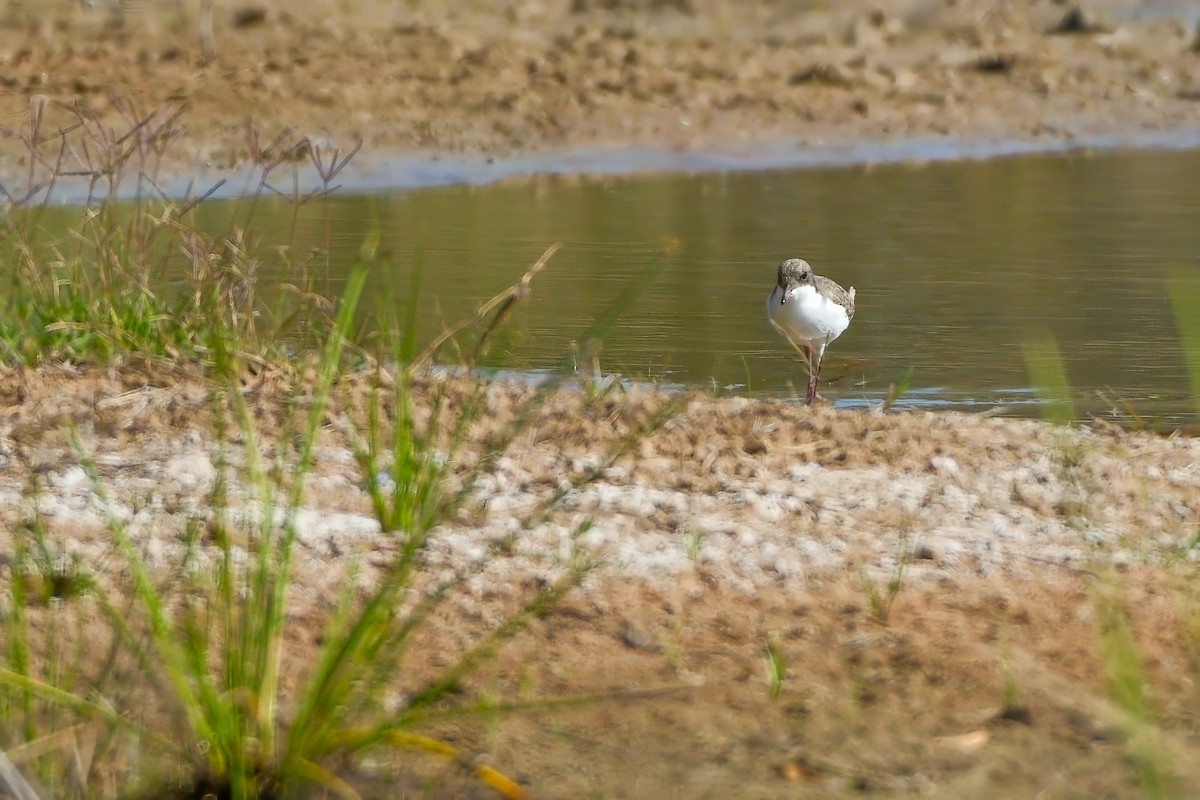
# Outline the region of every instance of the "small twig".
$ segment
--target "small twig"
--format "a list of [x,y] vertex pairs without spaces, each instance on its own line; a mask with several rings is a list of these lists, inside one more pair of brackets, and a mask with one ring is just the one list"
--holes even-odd
[[175,217],[181,217],[190,211],[200,203],[204,201],[210,197],[226,183],[226,179],[222,178],[215,184],[206,191],[186,204],[176,211]]
[[311,162],[325,185],[331,183],[361,149],[364,141],[360,139],[344,158],[339,159],[340,149],[333,147],[328,166],[323,163],[321,148],[310,143],[309,154]]
[[[48,96],[39,94],[30,98],[30,126],[29,143],[37,143],[44,114],[44,110],[48,101]],[[31,186],[34,181],[35,160],[30,158],[27,186]],[[36,145],[31,145],[30,150],[36,153],[37,149]]]
[[526,273],[512,289],[511,293],[500,307],[477,342],[469,360],[472,364],[479,357],[491,336],[507,319],[516,303],[528,296],[532,279],[545,265],[549,258],[557,251],[561,243],[554,243]]
[[[549,247],[521,278],[517,283],[501,292],[483,304],[472,317],[443,331],[413,362],[412,367],[417,367],[430,360],[447,341],[468,328],[480,323],[496,308],[501,307],[495,318],[506,314],[514,303],[528,294],[530,284],[533,278],[545,265],[560,247],[562,243],[555,243]],[[473,360],[483,342],[494,329],[497,320],[493,318],[493,324],[488,327],[472,355]]]

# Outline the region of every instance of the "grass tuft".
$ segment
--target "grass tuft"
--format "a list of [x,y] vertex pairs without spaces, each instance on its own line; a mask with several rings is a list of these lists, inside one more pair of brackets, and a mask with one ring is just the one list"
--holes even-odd
[[[279,345],[285,334],[312,342],[322,340],[332,323],[323,300],[301,289],[275,293],[269,303],[257,293],[258,277],[265,263],[248,228],[258,199],[265,195],[284,195],[295,211],[336,189],[336,178],[359,149],[327,152],[286,130],[264,146],[256,129],[249,128],[247,149],[253,161],[252,195],[242,201],[244,219],[228,230],[208,233],[200,227],[198,214],[221,183],[197,194],[174,200],[161,189],[156,175],[168,151],[184,132],[184,106],[172,102],[147,112],[126,100],[114,98],[103,113],[82,105],[63,106],[38,96],[31,100],[28,127],[0,132],[24,143],[28,168],[23,187],[0,186],[6,212],[0,220],[0,359],[17,364],[61,362],[108,364],[135,359],[211,364],[210,339],[221,336],[260,357],[280,358]],[[317,181],[315,188],[300,190],[297,156],[309,159]],[[293,193],[280,193],[271,181],[283,168],[292,170]],[[303,271],[303,265],[286,263],[286,251],[274,252],[288,275]],[[53,235],[73,213],[78,216],[63,235]],[[308,320],[324,321],[309,331],[292,329]],[[77,206],[57,206],[63,197],[75,198]]]
[[1149,693],[1149,680],[1129,620],[1128,613],[1115,587],[1099,586],[1095,593],[1102,661],[1110,698],[1125,715],[1126,755],[1137,772],[1147,797],[1164,798],[1181,796],[1169,756],[1158,741],[1159,728],[1158,715]]
[[[68,425],[61,432],[86,476],[87,500],[103,517],[109,556],[88,569],[59,555],[37,512],[40,483],[26,490],[27,519],[15,537],[15,577],[5,585],[0,641],[0,790],[44,796],[95,796],[120,785],[122,796],[266,798],[312,795],[358,796],[358,761],[379,749],[444,758],[502,797],[525,797],[520,784],[430,731],[441,720],[519,711],[527,704],[472,701],[470,678],[533,620],[545,615],[597,565],[577,546],[560,553],[550,578],[522,593],[497,625],[479,634],[431,675],[409,668],[431,617],[491,561],[489,556],[432,576],[422,566],[439,526],[462,517],[472,490],[555,395],[554,384],[529,392],[506,425],[488,425],[489,384],[433,366],[444,344],[454,342],[467,369],[481,356],[557,249],[555,244],[513,286],[423,349],[414,336],[416,291],[408,299],[409,318],[376,341],[385,343],[373,358],[354,342],[356,313],[369,271],[378,267],[378,232],[366,238],[340,301],[333,305],[299,288],[268,304],[256,289],[265,251],[253,233],[254,206],[265,196],[280,196],[297,209],[326,195],[357,150],[325,150],[286,131],[271,139],[248,127],[245,142],[257,170],[239,227],[217,235],[203,233],[195,218],[216,187],[183,200],[169,199],[152,176],[182,129],[183,108],[169,105],[147,113],[115,100],[108,117],[39,99],[31,104],[29,127],[14,134],[27,144],[30,167],[24,188],[0,187],[9,209],[0,224],[0,277],[12,287],[0,311],[0,359],[30,365],[63,361],[101,364],[164,361],[200,366],[208,381],[208,436],[216,474],[211,487],[178,536],[151,526],[115,498],[83,436]],[[345,557],[343,589],[298,627],[297,552],[322,439],[334,428],[352,444],[354,479],[368,491],[371,513],[390,543],[383,555]],[[518,533],[551,517],[570,491],[589,483],[678,410],[681,398],[642,419],[590,470],[519,519]],[[52,239],[44,223],[53,199],[69,185],[85,189],[77,221],[65,238]],[[655,273],[651,269],[586,331],[585,341],[598,341]],[[283,191],[281,176],[305,160],[319,177],[314,189]],[[279,344],[304,318],[318,321],[301,337],[316,350],[293,358]],[[56,629],[56,611],[66,604],[87,604],[77,629]],[[315,629],[318,646],[299,659],[292,645]],[[279,400],[274,417],[251,399],[256,392]],[[397,687],[419,673],[426,679],[398,694]],[[574,542],[592,522],[584,519],[574,528]],[[49,118],[66,113],[68,121],[52,129]],[[496,542],[492,556],[514,542]]]

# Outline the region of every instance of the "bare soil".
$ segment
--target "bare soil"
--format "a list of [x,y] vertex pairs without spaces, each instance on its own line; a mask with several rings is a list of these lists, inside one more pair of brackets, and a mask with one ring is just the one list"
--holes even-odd
[[[562,394],[471,491],[470,514],[440,531],[425,557],[430,577],[483,560],[465,591],[432,622],[402,684],[417,684],[494,624],[578,546],[602,564],[555,612],[533,624],[464,690],[514,700],[596,695],[595,701],[540,714],[466,720],[434,731],[520,779],[536,797],[819,797],[851,794],[948,797],[1142,797],[1148,757],[1173,775],[1167,791],[1183,798],[1200,792],[1197,679],[1200,657],[1194,562],[1200,522],[1200,447],[1195,440],[952,414],[876,414],[696,395],[609,467],[603,453],[670,399]],[[408,3],[262,2],[216,5],[216,60],[203,60],[195,8],[119,14],[98,9],[7,3],[0,32],[0,125],[25,131],[31,95],[50,97],[50,126],[75,102],[114,117],[113,99],[130,99],[145,113],[166,102],[186,104],[188,131],[172,170],[238,167],[249,158],[247,125],[365,146],[365,154],[466,152],[495,155],[590,146],[655,145],[682,149],[787,138],[825,144],[930,135],[1066,140],[1082,134],[1185,130],[1200,124],[1200,63],[1195,31],[1173,20],[1123,21],[1135,3],[1112,3],[1053,34],[1071,8],[1055,2],[980,2],[821,3],[622,0]],[[100,508],[63,428],[73,426],[152,565],[168,570],[217,473],[209,385],[198,373],[157,368],[100,370],[7,371],[0,380],[0,553],[9,553],[32,487],[57,553],[104,571],[119,569]],[[351,563],[376,564],[395,544],[374,525],[346,438],[366,383],[348,379],[330,412],[306,501],[290,669],[298,675],[312,654],[320,620]],[[1111,698],[1112,630],[1128,627],[1144,669],[1149,723],[1132,720]],[[283,449],[302,393],[268,375],[248,382],[245,393],[268,442]],[[407,761],[346,769],[371,796],[412,796]],[[554,516],[524,530],[518,523],[541,501],[601,466],[599,477],[567,492]],[[448,771],[425,776],[435,796],[486,796],[484,790]],[[490,425],[510,420],[529,389],[493,387]],[[24,144],[0,138],[0,173],[18,181],[27,167]],[[81,610],[68,603],[30,612],[47,632]],[[778,654],[782,680],[773,692],[763,658],[768,646]],[[506,537],[517,543],[503,559],[490,555]],[[589,517],[594,525],[572,544],[572,533]]]
[[[472,430],[463,465],[524,408],[537,413],[498,459],[470,482],[463,512],[440,528],[423,555],[424,581],[467,568],[473,576],[427,627],[396,683],[397,696],[424,683],[581,552],[600,564],[563,603],[526,630],[464,687],[465,696],[528,702],[591,696],[583,703],[527,714],[461,719],[430,730],[519,779],[537,797],[819,797],[852,793],[949,797],[1138,797],[1147,758],[1169,777],[1168,793],[1186,797],[1197,785],[1199,632],[1195,587],[1200,505],[1200,439],[1129,433],[1102,425],[1077,429],[959,414],[851,412],[775,401],[567,391],[531,407],[532,388],[500,384],[487,389],[487,412]],[[107,586],[122,574],[121,559],[105,529],[108,513],[124,521],[148,562],[164,578],[177,574],[188,526],[205,519],[222,457],[236,470],[246,461],[243,435],[213,435],[213,386],[195,372],[150,366],[138,369],[8,371],[0,382],[0,552],[12,553],[14,531],[37,507],[55,563],[83,568]],[[349,438],[364,427],[370,380],[350,375],[339,384],[322,430],[302,512],[286,671],[290,687],[303,675],[351,566],[365,588],[397,544],[374,520]],[[305,383],[269,371],[247,376],[241,389],[262,436],[260,458],[288,458],[307,402]],[[451,769],[420,763],[415,781],[413,759],[378,756],[344,771],[368,796],[488,796],[487,791]],[[1136,680],[1151,717],[1133,717],[1113,699],[1113,631],[1128,632],[1143,673]],[[96,614],[87,596],[29,609],[34,629],[56,637]],[[108,512],[81,468],[71,437],[99,470]],[[460,397],[468,387],[431,377],[420,384],[419,408],[436,386]],[[232,509],[250,502],[247,481],[226,481]],[[209,541],[191,560],[195,571],[217,556]],[[778,656],[775,688],[763,657],[769,648]],[[548,515],[533,512],[564,491]],[[8,561],[4,581],[23,570]]]
[[[190,132],[169,166],[184,173],[241,166],[251,157],[245,129],[253,124],[267,140],[284,126],[345,150],[362,139],[365,156],[412,152],[505,154],[599,146],[697,149],[735,143],[797,140],[811,147],[919,136],[1069,141],[1080,135],[1185,129],[1200,122],[1200,54],[1187,15],[1130,15],[1157,4],[1130,2],[1095,3],[1071,24],[1068,5],[1050,0],[1015,2],[905,0],[881,5],[860,0],[836,3],[714,0],[555,0],[414,2],[308,0],[217,3],[213,21],[215,60],[205,60],[197,0],[138,2],[141,12],[115,13],[63,1],[55,5],[7,3],[0,32],[0,124],[14,132],[25,131],[30,96],[42,94],[54,102],[43,134],[70,120],[52,109],[78,103],[103,115],[119,97],[145,115],[166,103],[187,105]],[[24,174],[25,147],[15,139],[0,140],[0,172],[11,180]]]

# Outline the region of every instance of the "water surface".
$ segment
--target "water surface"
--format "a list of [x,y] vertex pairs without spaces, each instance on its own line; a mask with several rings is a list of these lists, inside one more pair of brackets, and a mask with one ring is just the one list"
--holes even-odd
[[[292,252],[328,251],[310,264],[318,289],[335,296],[369,231],[379,228],[383,261],[370,276],[366,322],[399,314],[419,274],[418,332],[425,341],[515,280],[554,241],[563,246],[534,284],[532,296],[488,355],[489,366],[530,370],[552,369],[568,362],[586,330],[649,268],[655,275],[604,338],[600,368],[672,383],[767,395],[792,395],[804,385],[800,366],[765,320],[763,302],[781,258],[799,256],[858,294],[858,316],[826,356],[827,396],[849,405],[879,402],[890,384],[912,369],[910,402],[1036,414],[1021,345],[1031,337],[1050,335],[1057,343],[1082,413],[1104,413],[1124,403],[1147,415],[1181,420],[1190,410],[1184,361],[1164,284],[1164,271],[1172,264],[1200,271],[1200,151],[1069,152],[953,162],[676,175],[542,178],[483,186],[462,185],[369,195],[342,194],[304,208],[296,218],[284,202],[258,202],[254,226],[263,242],[289,241]],[[240,203],[211,202],[197,211],[199,224],[222,230]],[[296,276],[267,273],[266,281],[292,280]]]

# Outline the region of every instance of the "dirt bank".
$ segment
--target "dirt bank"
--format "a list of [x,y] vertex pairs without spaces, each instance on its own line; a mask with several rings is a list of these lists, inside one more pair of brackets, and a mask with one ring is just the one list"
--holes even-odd
[[[429,580],[467,566],[476,572],[430,626],[398,686],[416,683],[501,619],[503,611],[581,552],[600,564],[565,604],[520,636],[467,690],[489,696],[526,699],[616,693],[614,697],[549,714],[443,727],[438,733],[489,758],[546,797],[607,796],[767,797],[865,791],[910,796],[1137,796],[1142,792],[1132,723],[1107,694],[1112,626],[1130,630],[1145,671],[1156,751],[1182,784],[1194,786],[1197,648],[1193,561],[1200,516],[1200,440],[1129,434],[1105,427],[1066,431],[1035,422],[947,414],[846,412],[767,401],[567,392],[531,407],[531,388],[497,385],[487,392],[487,412],[472,431],[463,464],[529,407],[537,412],[508,447],[468,484],[464,511],[440,529],[422,557]],[[193,373],[155,368],[109,372],[50,369],[5,372],[0,405],[2,552],[12,552],[12,535],[37,506],[55,563],[78,563],[103,582],[122,571],[102,508],[70,444],[70,429],[97,467],[110,504],[155,568],[172,575],[184,553],[189,522],[204,518],[223,453],[233,470],[245,462],[244,436],[212,434],[212,386]],[[375,521],[348,438],[363,426],[367,378],[347,378],[326,417],[301,515],[288,675],[301,673],[351,564],[366,584],[396,543]],[[243,391],[261,436],[261,457],[287,459],[306,393],[271,372],[248,377]],[[392,796],[408,762],[347,773],[375,796]],[[38,625],[53,626],[90,607],[86,599],[30,610]],[[248,480],[228,480],[230,508],[249,503]],[[465,788],[452,774],[434,780],[449,797]],[[779,664],[774,691],[762,658],[769,647]],[[195,570],[216,555],[211,542],[190,557]],[[562,492],[549,514],[534,513]]]
[[[562,148],[648,146],[689,149],[739,142],[798,140],[810,146],[933,135],[1063,141],[1085,134],[1181,129],[1200,123],[1200,59],[1190,18],[1149,14],[1152,4],[1108,3],[1102,13],[1067,17],[1071,6],[1049,1],[1009,3],[906,0],[879,12],[870,2],[822,3],[627,0],[416,3],[259,0],[255,3],[215,5],[216,60],[204,63],[196,8],[180,13],[169,3],[136,4],[160,9],[120,14],[63,2],[48,10],[39,5],[8,4],[0,36],[0,122],[16,132],[24,129],[30,95],[104,111],[114,97],[132,98],[143,113],[166,103],[187,104],[189,131],[172,165],[177,171],[238,166],[247,159],[246,123],[270,135],[286,126],[344,149],[361,138],[366,157],[407,152],[504,154]],[[0,139],[0,171],[11,180],[25,173],[20,142]],[[68,119],[52,110],[46,131]]]

